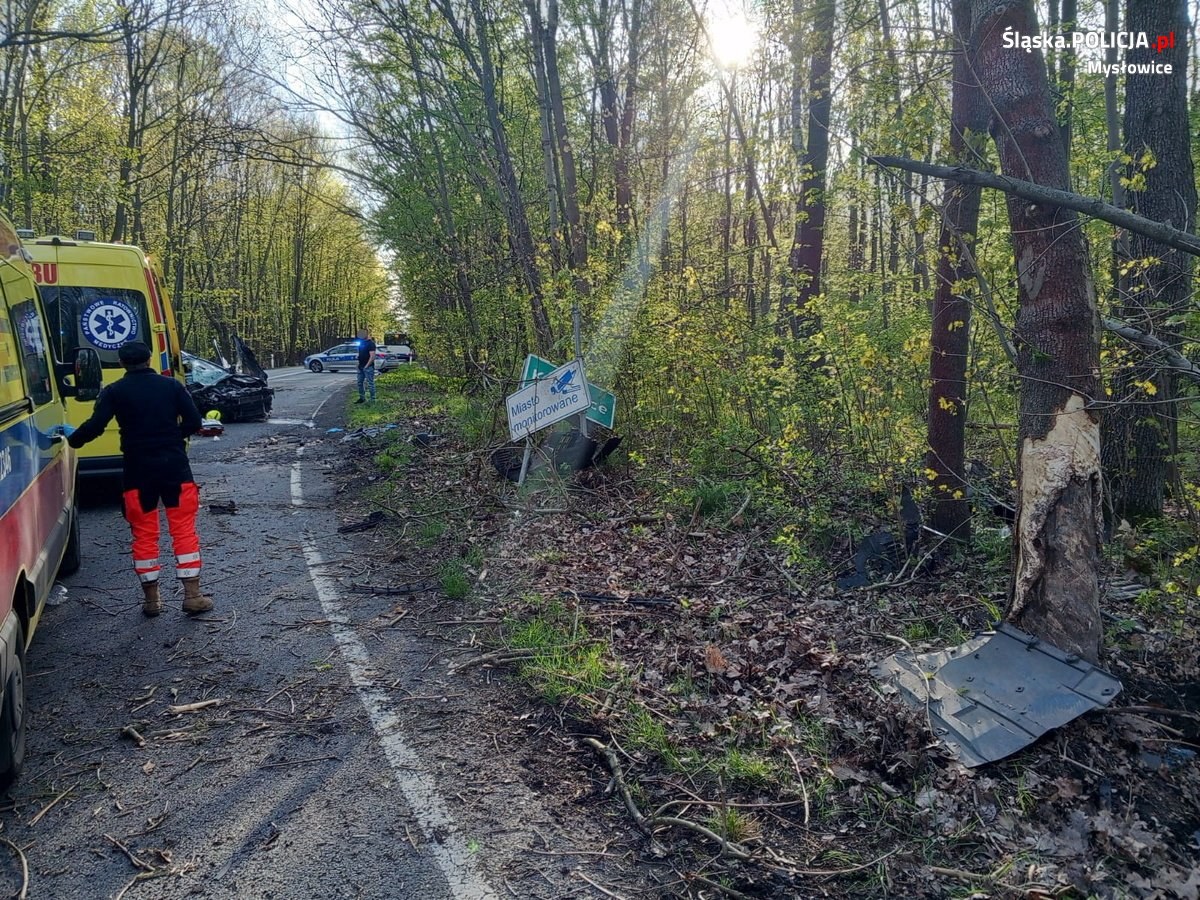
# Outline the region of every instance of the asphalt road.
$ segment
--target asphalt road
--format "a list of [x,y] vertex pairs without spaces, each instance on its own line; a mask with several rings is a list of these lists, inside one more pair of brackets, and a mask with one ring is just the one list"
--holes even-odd
[[[424,760],[409,741],[397,698],[405,680],[403,639],[381,626],[389,600],[346,593],[344,573],[361,571],[354,546],[336,527],[362,511],[343,508],[324,472],[345,447],[325,431],[340,419],[354,376],[289,369],[270,373],[276,396],[272,421],[229,426],[223,439],[196,439],[190,455],[201,490],[202,583],[217,603],[214,612],[195,621],[183,616],[163,521],[163,616],[148,620],[140,615],[140,594],[128,555],[129,536],[112,484],[89,489],[82,521],[84,565],[42,620],[29,656],[30,729],[25,774],[0,812],[0,837],[23,849],[27,877],[14,850],[0,847],[0,891],[14,896],[26,879],[30,897],[305,897],[468,898],[501,897],[475,865],[480,839],[458,827]],[[231,499],[237,506],[233,515],[209,510]],[[191,712],[170,709],[217,700]]]

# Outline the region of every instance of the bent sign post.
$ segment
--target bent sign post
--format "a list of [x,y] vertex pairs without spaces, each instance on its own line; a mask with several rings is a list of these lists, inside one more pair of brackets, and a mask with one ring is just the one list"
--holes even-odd
[[524,437],[526,446],[518,483],[523,483],[528,468],[532,450],[531,435],[540,429],[576,415],[584,415],[590,404],[587,381],[584,376],[582,361],[577,359],[553,370],[507,397],[506,402],[511,440],[516,441]]
[[[615,418],[616,398],[612,393],[592,383],[587,382],[590,403],[586,415],[587,419],[605,428],[612,430]],[[526,357],[521,380],[527,384],[539,379],[547,378],[555,368],[554,363],[532,354]]]
[[507,397],[506,402],[511,440],[516,441],[526,437],[545,427],[588,410],[591,402],[581,360],[573,360],[541,377]]

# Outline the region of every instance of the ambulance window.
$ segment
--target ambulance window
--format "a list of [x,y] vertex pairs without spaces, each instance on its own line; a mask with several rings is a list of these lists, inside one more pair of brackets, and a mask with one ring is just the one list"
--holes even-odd
[[45,340],[42,318],[36,303],[32,300],[27,300],[11,307],[12,325],[15,331],[28,383],[28,391],[35,404],[39,405],[49,402],[53,399],[51,384],[51,372]]
[[13,406],[25,407],[26,399],[25,389],[21,374],[20,359],[18,348],[11,325],[8,320],[0,315],[0,417],[4,416]]
[[3,314],[7,307],[6,298],[17,300],[25,298],[28,287],[28,277],[13,266],[0,261],[0,418],[5,418],[23,411],[28,407],[28,400],[22,372],[22,362],[19,344],[12,320]]
[[138,290],[52,285],[44,285],[39,288],[46,311],[51,338],[57,360],[65,362],[74,360],[77,348],[89,348],[97,352],[104,368],[121,368],[117,350],[128,341],[141,341],[152,345],[149,329],[145,295]]

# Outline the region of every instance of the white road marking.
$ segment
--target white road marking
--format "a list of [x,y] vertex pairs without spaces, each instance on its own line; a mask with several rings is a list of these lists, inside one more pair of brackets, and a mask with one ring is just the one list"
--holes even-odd
[[[416,752],[404,739],[399,718],[393,709],[388,695],[375,680],[368,650],[352,627],[343,605],[337,581],[323,572],[327,564],[307,533],[301,544],[311,581],[354,685],[411,811],[427,840],[426,849],[444,874],[454,900],[497,900],[499,893],[485,882],[475,869],[467,843],[452,817],[445,802]],[[301,458],[305,448],[300,447],[291,469],[291,494],[293,506],[304,506],[301,478]]]
[[295,377],[300,375],[309,374],[308,369],[301,369],[300,371],[292,372],[288,372],[281,374],[276,374],[272,375],[268,373],[268,383],[275,382],[281,380]]
[[329,395],[321,402],[310,416],[309,420],[315,422],[316,417],[319,413],[325,404],[331,399],[332,395]]

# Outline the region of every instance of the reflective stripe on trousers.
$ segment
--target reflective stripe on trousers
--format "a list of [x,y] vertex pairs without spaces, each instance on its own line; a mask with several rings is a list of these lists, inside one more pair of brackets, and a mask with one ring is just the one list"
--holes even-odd
[[[176,557],[176,573],[179,578],[195,577],[200,574],[201,564],[200,545],[195,525],[199,504],[198,486],[193,482],[181,484],[179,505],[166,508],[168,527]],[[132,553],[135,571],[142,582],[157,581],[161,567],[158,561],[160,528],[158,507],[146,512],[142,509],[138,489],[132,489],[123,494],[125,517],[130,525],[133,541]]]

